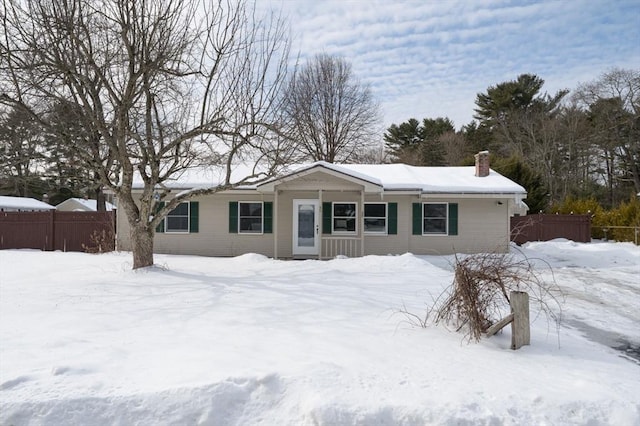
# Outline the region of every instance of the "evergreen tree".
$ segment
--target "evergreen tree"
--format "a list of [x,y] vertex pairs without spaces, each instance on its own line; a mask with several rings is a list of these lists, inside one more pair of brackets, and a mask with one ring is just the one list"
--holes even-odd
[[406,154],[414,149],[422,142],[423,138],[420,122],[414,118],[410,118],[409,120],[400,124],[401,125],[392,124],[383,135],[386,147],[393,161],[406,162]]
[[549,206],[549,199],[548,192],[541,175],[525,163],[522,159],[515,157],[500,159],[495,157],[491,159],[492,168],[499,173],[524,187],[527,192],[527,197],[525,201],[529,208],[529,213],[545,212]]
[[439,117],[435,119],[424,118],[421,123],[417,120],[413,118],[399,125],[393,124],[388,128],[384,135],[385,144],[391,155],[394,161],[415,165],[430,166],[442,166],[446,164],[445,160],[446,150],[443,144],[443,140],[442,136],[455,130],[453,123],[449,118],[443,118]]
[[41,129],[34,118],[20,113],[16,108],[12,108],[0,116],[0,194],[39,198],[48,190],[48,186],[43,177],[43,161],[42,136]]

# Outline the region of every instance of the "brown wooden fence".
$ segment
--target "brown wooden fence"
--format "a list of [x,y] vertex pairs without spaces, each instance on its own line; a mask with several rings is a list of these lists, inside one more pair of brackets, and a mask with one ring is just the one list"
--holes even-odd
[[53,250],[70,251],[86,251],[93,252],[114,250],[115,244],[115,212],[63,212],[53,210],[41,212],[0,212],[0,249],[10,249],[29,248],[49,251]]
[[511,240],[518,244],[522,244],[529,241],[546,241],[558,238],[565,238],[577,242],[591,242],[591,217],[587,215],[534,214],[525,216],[517,216],[511,218]]

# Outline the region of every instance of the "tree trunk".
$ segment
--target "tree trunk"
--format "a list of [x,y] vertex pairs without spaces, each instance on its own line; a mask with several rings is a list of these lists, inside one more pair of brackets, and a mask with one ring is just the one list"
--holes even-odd
[[106,211],[106,202],[104,193],[101,186],[97,186],[94,190],[96,202],[96,211]]
[[154,264],[153,252],[154,234],[153,230],[149,226],[142,225],[140,226],[133,226],[131,229],[131,240],[133,255],[133,269],[151,266]]

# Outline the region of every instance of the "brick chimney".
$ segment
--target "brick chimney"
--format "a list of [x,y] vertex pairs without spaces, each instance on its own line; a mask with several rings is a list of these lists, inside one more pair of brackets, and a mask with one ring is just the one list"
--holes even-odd
[[475,176],[480,177],[484,177],[488,176],[490,172],[489,151],[481,151],[475,155]]

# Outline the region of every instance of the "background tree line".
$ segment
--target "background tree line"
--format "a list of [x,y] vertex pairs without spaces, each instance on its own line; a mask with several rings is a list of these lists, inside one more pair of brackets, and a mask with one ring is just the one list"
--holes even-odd
[[607,208],[615,207],[640,193],[640,70],[611,69],[591,82],[579,85],[573,92],[563,90],[553,94],[543,92],[544,80],[537,75],[523,74],[514,79],[491,86],[485,92],[476,94],[474,120],[457,131],[448,117],[426,118],[421,122],[412,118],[403,123],[391,125],[384,134],[384,140],[392,161],[431,166],[473,164],[472,156],[476,151],[488,149],[492,155],[492,167],[525,187],[529,193],[527,200],[531,212],[549,211],[569,198],[592,198]]
[[[73,195],[87,195],[101,202],[103,189],[114,193],[131,229],[134,268],[153,265],[153,236],[157,225],[177,204],[198,196],[268,179],[290,164],[303,161],[362,162],[400,161],[416,165],[462,165],[472,163],[472,153],[488,148],[494,155],[493,167],[528,188],[531,211],[543,210],[567,197],[592,195],[609,207],[640,191],[639,105],[639,71],[612,69],[593,82],[579,86],[570,96],[567,90],[551,95],[542,92],[543,80],[536,75],[520,75],[516,80],[500,83],[477,95],[475,120],[457,131],[447,117],[414,119],[388,128],[383,137],[386,151],[382,150],[379,108],[369,87],[355,76],[348,60],[321,53],[291,68],[286,23],[277,13],[259,13],[251,1],[157,0],[138,2],[123,0],[27,0],[1,3],[2,33],[0,40],[0,194],[41,197],[46,191],[54,204]],[[205,188],[173,194],[164,184],[192,167],[218,167],[222,180]],[[239,163],[250,166],[240,177],[237,172]],[[135,182],[143,186],[139,192],[132,190]]]

